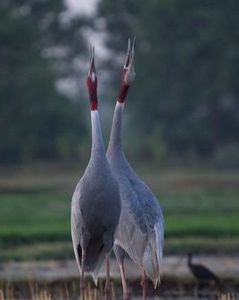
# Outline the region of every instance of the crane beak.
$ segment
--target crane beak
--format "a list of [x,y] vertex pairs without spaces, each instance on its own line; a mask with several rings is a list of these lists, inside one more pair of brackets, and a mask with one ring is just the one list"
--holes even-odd
[[128,69],[126,68],[128,67],[131,55],[131,42],[129,37],[128,42],[128,44],[126,57],[124,65],[124,69]]
[[94,60],[94,47],[92,44],[90,50],[89,64],[88,77],[89,77],[93,80],[91,81],[95,81],[96,77],[96,72]]
[[124,103],[127,95],[128,90],[130,86],[134,81],[135,79],[134,60],[135,48],[136,38],[134,37],[132,45],[132,48],[130,39],[128,39],[128,43],[126,56],[124,66],[121,75],[120,88],[117,100],[120,103]]
[[136,41],[136,37],[134,37],[132,45],[132,48],[131,45],[130,37],[128,40],[128,44],[126,56],[124,65],[124,69],[128,69],[130,65],[130,62],[132,65],[134,58],[135,49]]
[[134,37],[131,49],[130,46],[130,41],[129,39],[128,46],[128,47],[126,59],[124,67],[125,71],[126,69],[125,78],[125,82],[128,86],[129,85],[135,80],[134,60],[135,53],[136,37]]
[[97,81],[96,70],[94,60],[94,49],[93,45],[91,45],[90,52],[89,63],[89,67],[88,74],[86,82],[88,89],[90,104],[91,109],[92,111],[97,109],[98,105],[97,94]]
[[133,65],[135,52],[136,41],[136,37],[134,37],[132,46],[131,51],[131,56],[130,63],[132,63]]

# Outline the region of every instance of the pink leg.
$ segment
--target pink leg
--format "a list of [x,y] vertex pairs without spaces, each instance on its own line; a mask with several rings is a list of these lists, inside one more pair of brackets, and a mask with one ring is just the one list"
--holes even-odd
[[105,291],[105,299],[107,300],[111,300],[111,289],[110,274],[110,265],[109,258],[110,257],[106,256],[106,276]]
[[119,263],[119,266],[121,279],[123,291],[123,300],[128,300],[130,299],[128,293],[127,289],[127,285],[125,277],[124,267],[124,263],[123,261]]
[[141,284],[143,296],[143,300],[146,300],[146,295],[147,285],[146,274],[144,270],[142,268],[142,275]]
[[81,267],[80,285],[80,289],[81,299],[84,300],[85,298],[85,281],[84,277],[85,265],[85,253],[83,249],[82,251]]

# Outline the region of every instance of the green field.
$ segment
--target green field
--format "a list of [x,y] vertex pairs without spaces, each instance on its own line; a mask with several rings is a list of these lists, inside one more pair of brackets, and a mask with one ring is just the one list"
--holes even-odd
[[[165,170],[161,172],[148,170],[142,167],[137,170],[160,199],[165,218],[165,253],[185,253],[189,251],[198,252],[225,253],[237,253],[239,246],[239,172],[195,171],[171,171]],[[70,213],[71,195],[81,172],[70,169],[55,167],[37,167],[29,169],[9,170],[0,170],[0,260],[23,259],[69,258],[73,256],[70,235]]]

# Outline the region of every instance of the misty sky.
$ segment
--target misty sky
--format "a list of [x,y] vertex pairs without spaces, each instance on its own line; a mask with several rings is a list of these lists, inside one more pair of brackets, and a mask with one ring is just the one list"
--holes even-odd
[[94,13],[96,8],[96,2],[97,4],[98,0],[65,0],[68,6],[69,10],[72,15],[77,14],[85,14],[90,15]]

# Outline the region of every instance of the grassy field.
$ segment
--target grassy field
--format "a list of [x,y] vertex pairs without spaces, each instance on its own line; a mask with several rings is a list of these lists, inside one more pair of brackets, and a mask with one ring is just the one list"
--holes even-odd
[[[78,178],[82,175],[80,171],[64,168],[44,166],[44,167],[27,168],[16,170],[0,170],[0,261],[9,260],[57,258],[64,258],[73,257],[70,235],[70,212],[71,196]],[[165,242],[165,253],[185,253],[189,251],[198,252],[225,253],[237,253],[239,246],[239,172],[191,171],[165,170],[161,172],[153,171],[139,166],[138,172],[154,191],[160,200],[164,212],[166,237]]]

